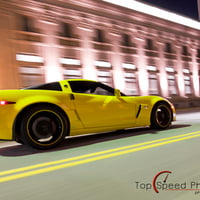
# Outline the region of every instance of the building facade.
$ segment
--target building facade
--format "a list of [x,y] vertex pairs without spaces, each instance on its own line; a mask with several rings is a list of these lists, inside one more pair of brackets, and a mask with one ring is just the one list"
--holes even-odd
[[200,36],[200,29],[191,27],[171,21],[166,20],[146,13],[142,13],[131,9],[116,5],[100,0],[25,0],[19,4],[17,0],[0,0],[0,50],[1,54],[0,59],[0,89],[21,88],[36,84],[64,79],[77,78],[82,78],[96,80],[106,83],[121,90],[130,95],[159,95],[171,99],[178,106],[200,106]]

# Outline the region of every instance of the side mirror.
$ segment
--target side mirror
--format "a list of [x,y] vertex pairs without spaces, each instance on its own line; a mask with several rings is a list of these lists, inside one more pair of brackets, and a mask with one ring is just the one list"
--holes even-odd
[[115,96],[118,98],[122,97],[121,96],[121,93],[119,89],[115,89],[114,92]]

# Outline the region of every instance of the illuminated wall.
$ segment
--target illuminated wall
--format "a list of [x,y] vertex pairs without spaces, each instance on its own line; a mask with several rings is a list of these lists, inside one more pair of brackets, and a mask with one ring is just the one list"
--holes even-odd
[[[115,4],[111,4],[109,0],[81,0],[77,1],[71,0],[47,0],[43,1],[37,0],[27,0],[19,3],[15,0],[7,0],[0,4],[0,50],[1,54],[0,59],[0,89],[11,88],[19,88],[50,81],[60,80],[64,78],[84,78],[98,80],[116,87],[129,94],[134,95],[159,95],[172,98],[199,97],[199,82],[200,42],[199,36],[200,30],[200,23],[195,21],[179,20],[183,17],[171,15],[164,15],[161,10],[160,16],[148,12],[151,10],[138,10],[131,4],[115,5],[118,1],[113,1]],[[126,2],[133,3],[134,1],[127,0]]]

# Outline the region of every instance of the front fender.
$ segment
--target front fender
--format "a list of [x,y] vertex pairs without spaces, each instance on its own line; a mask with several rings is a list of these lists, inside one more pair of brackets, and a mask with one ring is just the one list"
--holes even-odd
[[136,117],[137,123],[139,126],[143,126],[150,125],[151,113],[154,106],[159,102],[163,102],[167,103],[170,107],[172,112],[173,117],[173,121],[177,120],[176,119],[176,114],[175,109],[172,103],[166,99],[162,97],[156,96],[141,96],[139,97],[135,97],[136,102],[137,106],[137,113]]
[[176,111],[174,106],[169,100],[162,97],[154,96],[153,96],[151,100],[152,109],[155,105],[156,104],[160,102],[164,102],[168,104],[170,106],[173,118],[172,121],[176,121]]

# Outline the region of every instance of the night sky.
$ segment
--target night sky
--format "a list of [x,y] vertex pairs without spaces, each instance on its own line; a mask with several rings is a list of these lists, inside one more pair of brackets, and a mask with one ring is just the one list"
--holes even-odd
[[197,0],[138,0],[138,1],[150,4],[150,5],[154,5],[158,7],[163,8],[166,10],[174,12],[181,15],[186,16],[190,18],[196,19],[197,21],[198,17]]

